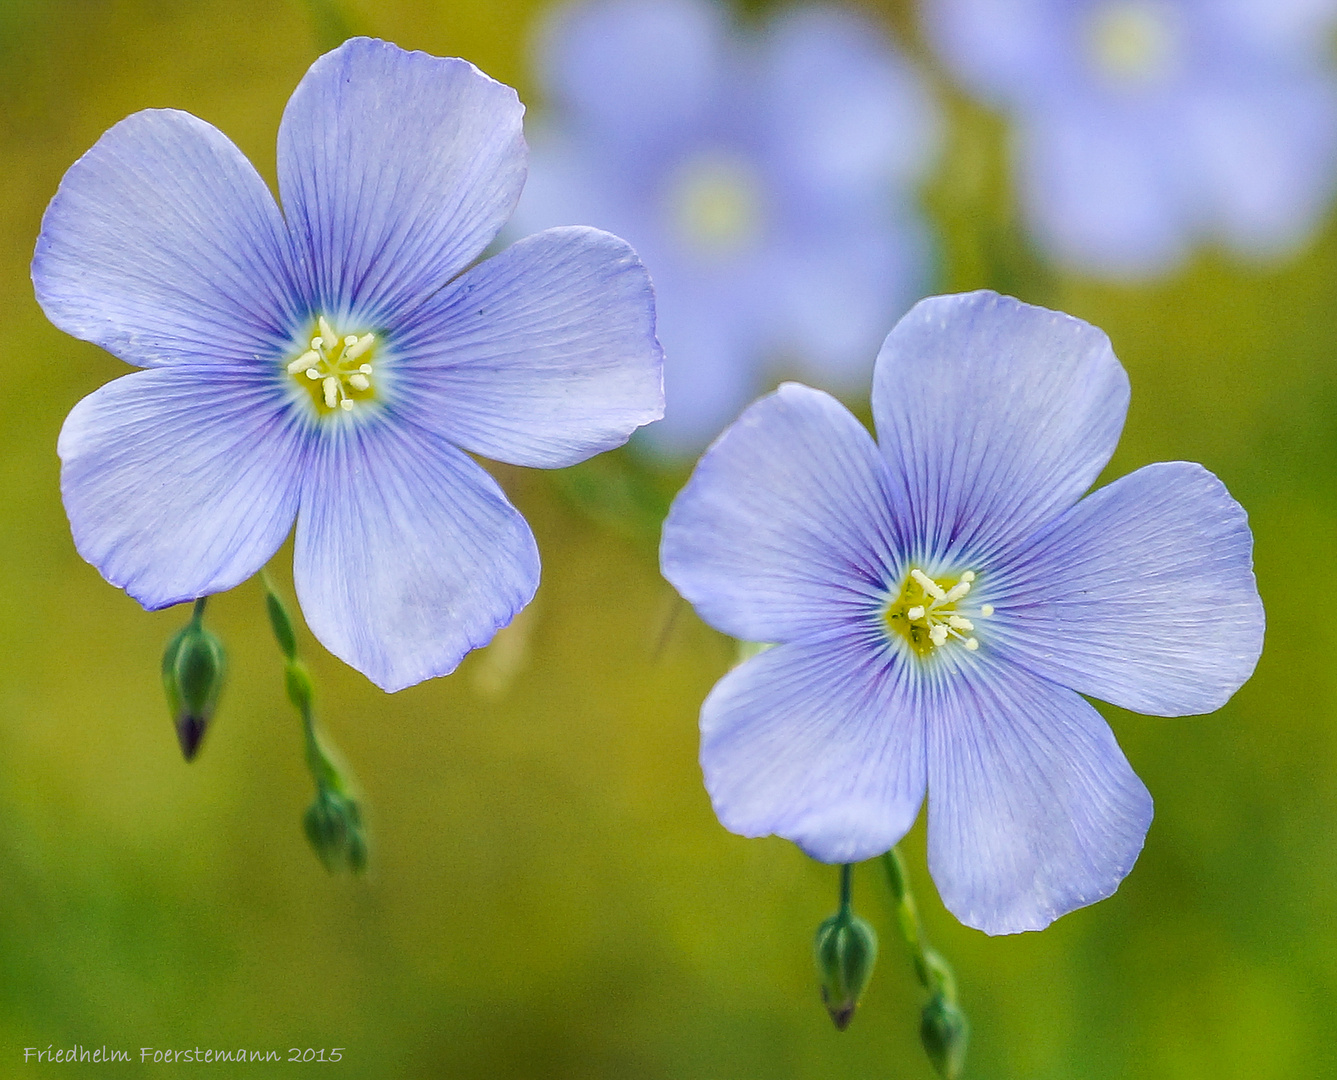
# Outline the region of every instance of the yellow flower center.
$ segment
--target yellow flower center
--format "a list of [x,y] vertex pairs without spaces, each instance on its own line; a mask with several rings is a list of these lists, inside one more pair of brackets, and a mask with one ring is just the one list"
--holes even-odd
[[760,229],[762,199],[758,179],[747,163],[732,156],[719,153],[706,153],[690,160],[681,168],[670,191],[670,211],[680,235],[687,245],[706,255],[715,256],[731,254],[752,240]]
[[1167,74],[1174,63],[1177,45],[1173,26],[1163,4],[1150,0],[1107,0],[1094,9],[1087,24],[1088,54],[1099,74],[1109,82],[1125,87],[1141,87],[1157,82]]
[[889,628],[902,636],[911,648],[920,656],[927,656],[953,640],[969,651],[976,651],[980,645],[973,635],[975,623],[968,615],[978,619],[993,616],[994,606],[986,604],[977,609],[968,609],[962,604],[976,578],[975,572],[966,569],[958,578],[933,579],[921,569],[913,568],[907,575],[899,596],[887,605],[883,615]]
[[286,368],[289,375],[309,393],[318,414],[327,415],[340,411],[352,411],[358,403],[374,399],[375,392],[372,381],[376,336],[369,332],[339,335],[324,316],[320,315],[313,326],[308,349],[289,363]]

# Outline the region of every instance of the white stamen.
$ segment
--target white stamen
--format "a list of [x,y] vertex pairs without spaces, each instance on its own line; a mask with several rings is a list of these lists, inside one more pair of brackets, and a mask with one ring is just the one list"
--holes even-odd
[[320,363],[321,358],[318,352],[313,349],[305,353],[288,365],[287,370],[290,374],[296,374],[313,366]]
[[963,578],[947,592],[944,599],[948,602],[954,602],[965,596],[969,591],[971,587],[971,582]]
[[361,391],[365,391],[369,389],[370,383],[366,375],[359,372],[352,375],[348,380],[350,385],[355,389]]
[[963,617],[955,615],[950,615],[947,620],[948,627],[958,630],[964,630],[969,631],[974,629],[973,623],[969,620]]
[[339,380],[336,376],[330,375],[324,379],[322,385],[325,403],[327,408],[333,409],[338,404],[339,398]]
[[314,366],[307,369],[305,373],[308,378],[312,380],[316,380],[321,378],[320,372]]
[[340,404],[344,411],[350,411],[354,408],[354,403],[352,399],[345,399],[340,402]]
[[945,642],[948,635],[948,629],[945,625],[937,624],[930,627],[929,636],[933,645],[941,647]]
[[993,616],[995,609],[993,605],[986,604],[981,607],[980,612],[981,616],[986,617]]
[[921,587],[925,593],[937,600],[945,600],[947,595],[942,588],[920,569],[916,568],[911,570],[910,575]]
[[972,637],[965,640],[964,644],[966,649],[973,652],[977,650],[979,646],[978,640]]
[[349,335],[344,338],[344,344],[346,347],[354,345],[358,340],[357,335]]
[[322,315],[318,317],[318,330],[324,341],[332,345],[336,343],[338,339],[325,317]]
[[925,618],[926,610],[923,606],[916,606],[911,608],[907,612],[907,617],[910,621],[914,621]]
[[363,363],[358,369],[360,373],[370,376],[373,372],[373,367],[368,363]]
[[324,344],[324,339],[318,335],[312,338],[310,343],[312,350],[320,350]]
[[961,581],[968,582],[972,582],[975,580],[976,576],[975,572],[967,569],[961,576]]
[[369,333],[364,335],[353,344],[346,347],[343,357],[345,361],[351,361],[364,354],[371,346],[374,342],[375,338],[374,334]]

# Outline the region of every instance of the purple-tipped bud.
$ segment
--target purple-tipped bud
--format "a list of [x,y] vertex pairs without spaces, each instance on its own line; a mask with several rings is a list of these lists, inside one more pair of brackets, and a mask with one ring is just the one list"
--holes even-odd
[[164,688],[183,757],[188,762],[194,760],[216,708],[226,674],[226,655],[221,641],[195,619],[169,640],[163,655],[162,671]]

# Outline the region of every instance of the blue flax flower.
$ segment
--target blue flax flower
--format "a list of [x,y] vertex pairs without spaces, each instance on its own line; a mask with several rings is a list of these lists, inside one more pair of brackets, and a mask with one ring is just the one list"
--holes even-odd
[[1126,415],[1129,382],[1102,332],[1073,318],[983,292],[923,300],[890,333],[875,364],[872,401],[879,444],[847,410],[824,393],[790,382],[749,408],[704,455],[665,523],[663,572],[710,624],[741,639],[778,643],[724,676],[703,704],[701,762],[716,811],[724,826],[747,837],[778,833],[827,863],[863,860],[891,848],[913,823],[927,790],[929,867],[947,907],[965,923],[994,934],[1033,929],[1112,893],[1134,864],[1152,816],[1152,801],[1085,693],[1142,712],[1177,716],[1215,710],[1249,677],[1261,650],[1263,615],[1251,568],[1251,538],[1244,513],[1216,478],[1195,463],[1152,464],[1080,499],[1112,454]]
[[139,112],[114,126],[67,172],[45,215],[32,266],[37,298],[54,324],[142,368],[99,389],[72,409],[59,438],[62,492],[78,551],[107,578],[151,610],[231,588],[252,575],[274,554],[296,521],[295,586],[308,623],[325,646],[389,691],[447,672],[528,602],[538,582],[539,558],[529,526],[466,450],[525,466],[562,467],[614,446],[662,412],[660,361],[648,275],[624,241],[587,227],[544,231],[472,267],[511,213],[525,178],[526,152],[517,95],[470,65],[357,38],[316,61],[293,93],[280,124],[277,161],[283,212],[241,152],[214,127],[171,109]]
[[1074,268],[1115,276],[1138,276],[1172,269],[1196,242],[1215,241],[1249,258],[1287,253],[1306,239],[1326,209],[1337,178],[1337,85],[1328,51],[1336,4],[1333,0],[929,0],[925,7],[926,25],[943,61],[973,90],[1008,113],[1015,125],[1015,166],[1025,211],[1044,247]]
[[667,453],[699,450],[766,384],[766,370],[798,369],[830,388],[853,390],[867,383],[868,363],[887,327],[920,295],[927,272],[926,231],[914,203],[914,188],[930,163],[937,129],[935,108],[917,76],[876,27],[852,13],[829,7],[794,7],[757,34],[744,37],[730,26],[723,8],[707,0],[596,0],[558,10],[541,41],[539,67],[553,110],[535,140],[530,182],[516,218],[527,229],[585,221],[627,236],[653,271],[661,337],[666,349],[667,416],[646,433]]

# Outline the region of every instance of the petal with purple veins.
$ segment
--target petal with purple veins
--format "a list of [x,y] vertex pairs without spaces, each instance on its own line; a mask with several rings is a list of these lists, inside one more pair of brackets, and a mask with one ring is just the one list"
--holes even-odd
[[406,424],[392,426],[351,416],[326,426],[309,455],[297,524],[294,563],[295,588],[308,625],[324,646],[385,690],[394,691],[454,670],[467,652],[486,643],[532,599],[539,577],[539,557],[531,531],[491,477],[467,456],[437,436]]
[[743,836],[779,835],[800,845],[810,856],[826,862],[855,862],[879,855],[898,842],[916,818],[925,788],[924,727],[920,711],[921,686],[909,661],[895,655],[875,633],[846,630],[775,647],[756,656],[725,676],[707,698],[701,710],[701,764],[715,810],[723,826]]
[[943,681],[926,709],[929,808],[928,819],[929,867],[945,906],[963,923],[994,935],[1041,929],[1060,916],[1113,894],[1139,855],[1154,811],[1149,793],[1132,770],[1104,719],[1073,691],[1048,683],[1005,661],[979,654],[958,665],[953,678]]
[[62,495],[78,551],[112,584],[121,587],[147,608],[156,609],[232,588],[258,571],[284,541],[294,519],[304,458],[304,433],[271,383],[246,370],[216,366],[201,370],[175,368],[140,371],[112,381],[79,402],[67,417],[59,438]]
[[31,270],[38,300],[52,322],[66,332],[100,346],[137,366],[252,362],[284,347],[298,315],[288,240],[283,220],[264,182],[241,153],[218,129],[184,112],[150,110],[134,114],[111,128],[68,170],[43,219]]

